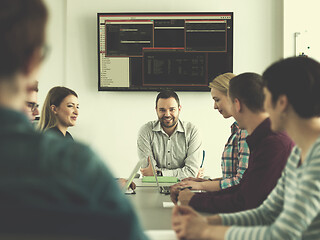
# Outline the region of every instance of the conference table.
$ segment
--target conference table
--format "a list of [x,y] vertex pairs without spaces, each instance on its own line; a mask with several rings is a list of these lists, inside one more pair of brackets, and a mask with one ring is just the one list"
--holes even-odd
[[[141,224],[147,235],[151,240],[177,240],[176,236],[171,226],[171,217],[173,205],[169,195],[161,194],[158,187],[157,187],[156,183],[144,183],[141,178],[137,180],[135,177],[134,181],[137,186],[135,190],[136,194],[126,194],[126,195],[133,205],[135,209]],[[169,186],[175,183],[159,183],[160,186]],[[200,213],[206,217],[211,214],[205,213]],[[165,207],[164,208],[164,204],[169,206]]]
[[[141,179],[133,179],[136,184],[136,194],[128,194],[126,195],[133,205],[136,210],[138,216],[143,228],[146,230],[167,230],[171,229],[171,217],[172,207],[164,207],[163,204],[164,202],[170,204],[171,202],[170,195],[160,194],[159,189],[155,183],[143,183]],[[167,186],[173,183],[160,183],[160,185]]]

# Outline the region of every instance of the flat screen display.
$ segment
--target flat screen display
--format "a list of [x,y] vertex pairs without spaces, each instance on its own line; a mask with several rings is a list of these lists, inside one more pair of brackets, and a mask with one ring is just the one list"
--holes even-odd
[[98,90],[103,91],[152,91],[167,88],[184,91],[209,91],[208,82],[219,74],[233,71],[233,13],[229,12],[217,13],[98,13],[98,53],[99,73]]

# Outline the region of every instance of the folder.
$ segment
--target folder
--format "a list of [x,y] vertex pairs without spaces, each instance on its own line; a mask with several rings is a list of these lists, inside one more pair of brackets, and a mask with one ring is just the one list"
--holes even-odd
[[[177,177],[165,176],[159,176],[157,177],[160,184],[161,183],[175,183],[179,182],[179,179]],[[142,178],[142,182],[149,183],[155,183],[156,181],[154,176],[145,176]]]

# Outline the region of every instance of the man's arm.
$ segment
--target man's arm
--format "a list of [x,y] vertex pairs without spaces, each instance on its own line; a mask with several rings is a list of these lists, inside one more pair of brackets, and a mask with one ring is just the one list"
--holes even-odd
[[152,139],[151,138],[152,130],[148,122],[148,124],[143,125],[140,129],[138,134],[137,145],[138,156],[140,161],[142,161],[142,165],[141,168],[147,168],[149,165],[148,161],[148,157],[150,157],[150,160],[153,161],[154,166],[158,165],[157,164],[154,158],[154,155],[152,150],[151,143]]
[[221,190],[220,185],[220,181],[204,181],[200,182],[192,181],[183,181],[179,184],[183,187],[185,186],[189,186],[192,187],[192,190],[197,190],[212,191],[217,191]]
[[[243,201],[239,198],[238,194],[239,190],[239,185],[237,185],[223,190],[214,192],[196,193],[191,197],[188,203],[192,207],[196,210],[204,212],[217,213],[223,212],[228,213],[239,211],[243,209]],[[180,197],[184,198],[184,202],[187,202],[186,196],[181,195]]]
[[[221,192],[195,194],[188,203],[197,210],[202,211],[207,211],[213,213],[228,213],[240,211],[257,207],[265,200],[276,184],[281,175],[281,173],[290,153],[291,149],[290,149],[284,145],[281,139],[270,138],[262,142],[263,146],[260,150],[255,152],[254,159],[249,163],[249,167],[241,181],[241,183],[230,188],[219,191]],[[236,191],[232,191],[233,188]]]

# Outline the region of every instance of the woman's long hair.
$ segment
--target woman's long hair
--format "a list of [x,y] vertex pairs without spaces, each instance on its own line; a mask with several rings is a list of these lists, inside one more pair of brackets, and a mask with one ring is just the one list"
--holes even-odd
[[72,90],[68,88],[59,86],[55,87],[53,87],[48,93],[44,102],[44,104],[41,113],[39,125],[39,129],[44,132],[46,129],[55,127],[58,124],[57,119],[51,108],[52,105],[59,107],[64,98],[70,95],[74,95],[74,96],[78,97],[76,93]]

